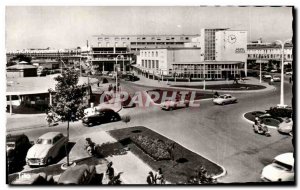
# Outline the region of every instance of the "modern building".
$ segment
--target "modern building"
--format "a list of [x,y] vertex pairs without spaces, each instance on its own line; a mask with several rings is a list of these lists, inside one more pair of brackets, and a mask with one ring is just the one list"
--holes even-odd
[[202,29],[200,35],[192,39],[181,48],[170,48],[148,49],[140,50],[140,53],[137,57],[137,62],[136,69],[149,77],[150,74],[159,78],[166,77],[175,77],[205,79],[219,79],[230,78],[241,74],[241,70],[246,76],[247,72],[247,31],[234,31],[226,29]]
[[184,47],[184,44],[191,41],[192,38],[199,36],[200,35],[95,35],[94,38],[93,44],[96,44],[97,47],[127,47],[127,49],[135,54],[139,54],[139,50],[143,49],[170,48],[179,48]]
[[[254,44],[248,45],[247,50],[247,59],[248,63],[256,64],[257,63],[262,63],[266,64],[271,62],[272,63],[277,63],[281,68],[282,50],[282,46],[275,43],[271,43],[266,45],[264,44]],[[287,43],[284,47],[284,61],[285,65],[289,65],[288,64],[292,65],[293,59],[293,44]]]

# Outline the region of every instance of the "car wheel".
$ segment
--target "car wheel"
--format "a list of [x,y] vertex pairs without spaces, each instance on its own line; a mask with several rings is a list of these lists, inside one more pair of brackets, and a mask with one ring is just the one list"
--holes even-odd
[[169,111],[172,111],[174,109],[171,107],[170,106]]
[[47,165],[50,165],[52,162],[52,158],[50,156],[47,160]]
[[225,104],[225,102],[222,102],[223,107]]
[[88,123],[88,127],[91,127],[93,124],[94,123]]

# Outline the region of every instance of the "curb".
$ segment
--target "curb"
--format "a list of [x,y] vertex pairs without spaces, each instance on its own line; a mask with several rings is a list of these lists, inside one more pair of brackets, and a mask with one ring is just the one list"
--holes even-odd
[[[246,118],[245,115],[246,114],[245,112],[242,116],[242,118],[246,121],[251,124],[254,124],[254,122]],[[267,127],[273,129],[277,129],[279,128],[272,126],[268,125],[264,125]]]
[[[135,83],[131,83],[137,86],[153,88],[159,88],[174,89],[191,90],[199,92],[208,92],[217,91],[215,90],[214,89],[208,90],[206,90],[194,88],[175,87],[169,86],[157,86],[141,84]],[[218,91],[222,92],[231,93],[253,93],[251,92],[255,93],[268,91],[276,89],[276,87],[275,86],[271,86],[268,90],[268,88],[269,87],[265,86],[266,88],[259,90],[246,90],[240,91],[236,90],[232,91],[228,90],[217,90]]]

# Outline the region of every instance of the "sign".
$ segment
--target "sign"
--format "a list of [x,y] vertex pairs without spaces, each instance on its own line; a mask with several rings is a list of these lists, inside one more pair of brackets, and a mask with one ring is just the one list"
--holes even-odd
[[243,48],[236,48],[235,53],[246,53],[245,49]]

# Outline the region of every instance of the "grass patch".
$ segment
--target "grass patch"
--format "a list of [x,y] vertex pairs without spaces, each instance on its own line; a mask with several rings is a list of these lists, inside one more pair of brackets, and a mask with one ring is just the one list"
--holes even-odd
[[214,163],[191,151],[183,147],[177,143],[149,129],[141,126],[136,126],[138,127],[133,127],[120,129],[109,131],[110,135],[117,139],[119,141],[130,138],[131,139],[135,138],[140,135],[150,137],[158,141],[166,144],[173,143],[173,149],[171,159],[161,160],[156,160],[140,148],[132,141],[127,145],[130,150],[142,160],[156,170],[161,167],[166,179],[172,183],[183,183],[187,181],[192,176],[195,174],[195,170],[199,170],[202,165],[207,171],[209,175],[217,175],[223,172],[222,168]]
[[[282,119],[277,117],[266,116],[268,117],[263,117],[262,120],[263,123],[270,126],[278,127],[279,125],[282,121]],[[247,119],[253,122],[255,121],[255,117],[258,116],[258,117],[266,113],[259,111],[252,111],[254,112],[249,112],[244,115],[246,119]]]

